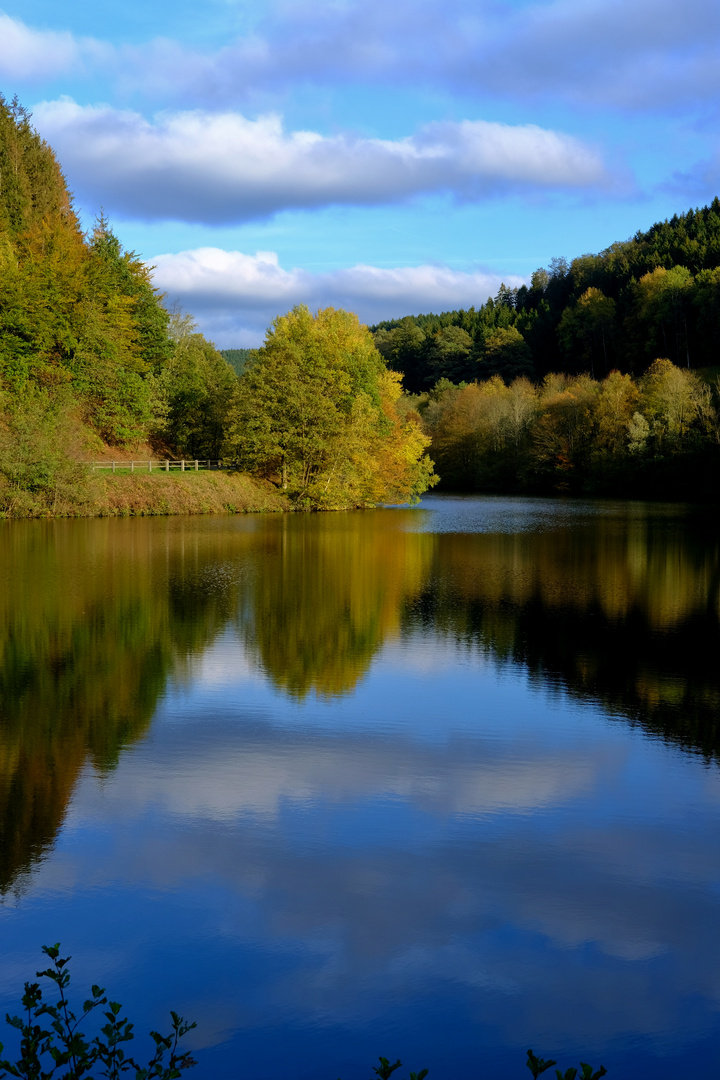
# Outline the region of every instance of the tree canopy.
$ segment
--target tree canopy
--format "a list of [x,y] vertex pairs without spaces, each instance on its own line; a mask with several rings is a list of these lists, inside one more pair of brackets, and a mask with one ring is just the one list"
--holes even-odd
[[718,481],[720,461],[720,388],[666,359],[658,359],[639,379],[615,370],[600,381],[587,375],[549,374],[539,386],[520,376],[508,385],[497,375],[485,381],[456,385],[446,381],[416,400],[426,430],[432,437],[430,452],[446,487],[465,490],[624,495],[683,499],[693,497],[717,502],[720,492]]
[[[402,373],[407,391],[420,394],[443,376],[455,382],[483,379],[498,373],[507,383],[522,374],[539,382],[550,372],[560,370],[602,378],[615,369],[639,375],[660,355],[687,369],[717,365],[720,342],[720,198],[708,206],[686,212],[595,254],[583,254],[569,261],[558,256],[532,274],[530,287],[510,288],[502,283],[496,296],[468,309],[403,317],[371,327],[377,345],[392,369]],[[462,365],[452,350],[438,350],[438,335],[461,329],[471,340]],[[511,349],[508,330],[515,334],[516,346]],[[525,348],[520,352],[518,334]]]
[[415,414],[402,415],[397,406],[401,393],[399,376],[388,370],[368,331],[351,312],[329,308],[314,314],[301,305],[273,322],[264,344],[249,361],[240,380],[234,444],[239,462],[251,471],[273,478],[303,506],[327,508],[413,501],[435,480],[431,464],[424,452],[429,440],[423,435]]

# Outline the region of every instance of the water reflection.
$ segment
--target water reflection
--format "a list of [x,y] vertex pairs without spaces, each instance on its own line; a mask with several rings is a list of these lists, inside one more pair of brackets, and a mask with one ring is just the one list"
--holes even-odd
[[148,522],[102,522],[8,523],[0,531],[0,821],[0,892],[7,889],[18,872],[39,856],[55,836],[80,769],[88,758],[100,770],[112,769],[122,748],[137,740],[147,730],[170,674],[182,674],[190,657],[201,653],[233,615],[237,591],[230,580],[214,585],[223,548],[215,533],[189,535],[181,528],[154,529]]
[[[332,1076],[347,1041],[356,1055],[350,1077],[366,1075],[367,1062],[387,1045],[444,1073],[448,1034],[462,1016],[458,1038],[473,1039],[472,1053],[452,1045],[453,1076],[477,1075],[478,1060],[497,1055],[497,1075],[518,1074],[527,1040],[560,1051],[568,1047],[622,1059],[641,1031],[646,1052],[712,1033],[718,1001],[717,897],[715,891],[719,787],[714,773],[704,785],[691,756],[668,756],[661,744],[609,736],[586,715],[563,710],[577,728],[559,742],[551,730],[558,706],[537,701],[532,692],[518,702],[533,708],[534,738],[520,727],[497,737],[447,735],[444,740],[417,740],[411,731],[343,731],[323,730],[309,722],[299,731],[272,720],[218,717],[190,697],[175,703],[150,744],[136,746],[102,788],[85,775],[68,826],[95,832],[94,843],[72,843],[62,858],[39,869],[36,896],[53,895],[53,922],[60,936],[87,934],[118,996],[131,1001],[138,979],[160,982],[156,995],[199,1018],[205,1076],[226,1075],[241,1054],[251,1076],[280,1077],[297,1057],[297,1030],[313,1034],[313,1057],[299,1074]],[[407,688],[412,710],[419,706],[423,691]],[[481,697],[497,672],[475,682]],[[480,723],[485,709],[463,696]]]
[[159,1026],[167,1003],[200,1020],[201,1078],[232,1074],[241,1057],[250,1075],[363,1078],[377,1053],[392,1053],[436,1076],[519,1075],[527,1044],[552,1055],[590,1054],[620,1076],[632,1072],[665,1078],[708,1071],[720,997],[717,880],[719,645],[718,540],[714,530],[672,508],[511,500],[430,500],[426,509],[318,516],[12,524],[0,530],[0,881],[5,896],[0,923],[0,1014],[10,1006],[43,941],[63,940],[88,965],[81,986],[101,977],[131,1012]]
[[[453,518],[439,500],[440,511],[392,511],[343,515],[207,520],[8,523],[0,531],[0,891],[53,843],[80,770],[88,758],[100,770],[112,769],[121,750],[145,735],[168,680],[192,682],[193,665],[228,627],[237,632],[247,655],[278,690],[301,702],[309,694],[328,699],[353,692],[385,642],[429,635],[435,655],[444,641],[526,669],[539,684],[559,686],[684,746],[717,757],[720,696],[719,566],[717,535],[679,516],[654,507],[574,508],[569,521],[531,502],[533,529],[517,532],[518,501],[457,501],[454,533],[436,526]],[[272,807],[286,768],[298,777],[306,766],[322,789],[332,791],[334,777],[353,791],[354,778],[311,748],[306,756],[296,751],[270,775],[249,758],[243,789]],[[476,787],[486,800],[508,799],[516,789],[533,803],[535,786],[554,793],[558,783],[537,768],[509,779],[494,761],[479,776],[460,769],[452,784],[455,800]],[[373,792],[373,777],[385,773],[356,746],[351,770],[361,791]],[[423,768],[411,755],[392,767],[399,795],[422,782]],[[241,661],[237,644],[227,665]],[[208,779],[208,790],[222,791],[222,784]]]
[[542,684],[554,683],[584,698],[597,701],[650,730],[710,756],[717,756],[719,744],[720,681],[716,657],[720,654],[720,554],[717,532],[692,519],[684,521],[649,509],[640,517],[624,511],[576,520],[571,528],[550,527],[542,532],[511,534],[444,534],[437,537],[434,567],[422,596],[405,621],[410,629],[422,624],[433,634],[477,643],[497,658],[521,664]]
[[352,515],[315,516],[300,519],[286,517],[264,532],[263,541],[252,550],[252,583],[239,612],[238,625],[249,653],[279,688],[300,699],[311,691],[325,698],[351,692],[369,667],[373,657],[388,637],[397,635],[402,612],[409,601],[417,597],[427,580],[433,548],[433,536],[405,531],[412,511],[382,511]]

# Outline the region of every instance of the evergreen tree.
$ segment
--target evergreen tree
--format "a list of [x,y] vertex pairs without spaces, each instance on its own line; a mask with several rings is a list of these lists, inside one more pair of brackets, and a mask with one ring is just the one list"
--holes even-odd
[[132,253],[124,252],[104,218],[100,218],[89,241],[83,237],[65,181],[52,151],[31,126],[29,113],[15,100],[10,103],[0,97],[0,352],[0,388],[15,398],[41,389],[52,393],[70,387],[79,412],[103,439],[117,445],[146,439],[151,415],[148,375],[159,373],[174,353],[168,333],[168,315],[151,283],[150,270]]

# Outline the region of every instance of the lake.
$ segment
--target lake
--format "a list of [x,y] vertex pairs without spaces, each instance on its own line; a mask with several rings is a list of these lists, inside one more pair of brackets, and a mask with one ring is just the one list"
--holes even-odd
[[40,945],[61,941],[80,1001],[95,981],[123,1003],[139,1034],[166,1024],[170,1007],[197,1021],[194,1080],[237,1076],[263,1080],[368,1080],[379,1055],[403,1059],[398,1079],[427,1066],[431,1080],[524,1077],[527,1047],[567,1068],[582,1059],[608,1068],[610,1080],[716,1075],[720,1062],[720,551],[718,526],[705,511],[658,504],[436,496],[416,507],[337,514],[0,523],[0,956],[0,1015],[16,1010],[23,983],[41,966]]

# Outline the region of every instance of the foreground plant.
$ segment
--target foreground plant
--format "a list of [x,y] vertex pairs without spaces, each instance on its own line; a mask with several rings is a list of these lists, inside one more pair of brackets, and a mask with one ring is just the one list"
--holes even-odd
[[[0,1080],[13,1077],[29,1080],[51,1080],[60,1069],[59,1080],[80,1080],[91,1075],[116,1080],[124,1073],[134,1073],[134,1080],[177,1080],[184,1070],[197,1064],[190,1053],[178,1049],[179,1040],[196,1027],[171,1010],[172,1030],[166,1037],[152,1030],[150,1036],[155,1045],[155,1052],[146,1066],[140,1066],[122,1047],[134,1038],[132,1022],[121,1015],[123,1006],[108,999],[103,988],[94,984],[79,1016],[72,1009],[66,992],[70,984],[69,957],[61,957],[58,943],[53,946],[43,946],[42,951],[51,961],[50,967],[36,973],[37,977],[49,979],[57,989],[58,997],[54,1004],[43,1001],[43,993],[39,983],[25,983],[21,1001],[25,1017],[6,1015],[6,1022],[20,1033],[20,1056],[15,1062],[0,1058]],[[558,1063],[554,1060],[539,1058],[529,1049],[526,1064],[535,1080]],[[392,1065],[390,1059],[380,1056],[372,1080],[388,1080],[403,1065],[398,1058]],[[104,1006],[108,1007],[102,1014],[106,1021],[100,1028],[100,1033],[90,1040],[81,1027],[91,1014]],[[607,1074],[603,1066],[595,1072],[589,1064],[580,1062],[579,1080],[599,1080]],[[569,1068],[564,1074],[555,1069],[557,1080],[577,1080],[577,1068]],[[409,1080],[425,1080],[429,1071],[409,1072]]]
[[[20,1032],[20,1057],[14,1062],[0,1058],[0,1080],[9,1076],[34,1080],[50,1080],[59,1069],[62,1080],[79,1080],[94,1071],[94,1076],[117,1080],[122,1073],[132,1072],[135,1080],[177,1080],[183,1070],[196,1064],[190,1053],[178,1050],[179,1040],[196,1026],[171,1011],[172,1031],[167,1037],[151,1030],[150,1035],[155,1045],[155,1053],[144,1067],[124,1052],[123,1045],[134,1039],[133,1024],[121,1015],[122,1005],[108,1000],[103,988],[93,984],[90,997],[83,1004],[80,1015],[73,1011],[66,992],[70,982],[69,957],[61,957],[59,944],[42,947],[51,962],[50,967],[36,973],[38,978],[46,978],[55,984],[59,997],[53,1005],[44,1001],[40,983],[25,983],[22,1001],[25,1017],[5,1015],[7,1023]],[[81,1027],[90,1015],[103,1006],[108,1006],[102,1014],[105,1020],[98,1035],[90,1040]]]
[[[528,1050],[526,1064],[534,1079],[558,1063],[554,1060],[545,1060],[536,1056],[532,1050]],[[598,1080],[606,1075],[607,1070],[602,1066],[595,1072],[590,1064],[580,1062],[580,1080]],[[555,1070],[557,1080],[576,1080],[579,1071],[573,1067],[568,1069],[563,1074],[559,1068]]]
[[[374,1066],[373,1070],[376,1075],[377,1080],[388,1080],[394,1072],[403,1065],[398,1058],[395,1063],[391,1065],[388,1058],[379,1057],[380,1067]],[[410,1072],[409,1076],[409,1080],[424,1080],[428,1073],[428,1069],[423,1069],[418,1073]]]
[[[580,1074],[576,1068],[572,1067],[562,1073],[559,1069],[555,1070],[557,1080],[599,1080],[606,1075],[607,1070],[602,1066],[595,1072],[590,1064],[580,1062]],[[555,1060],[550,1059],[546,1060],[535,1055],[532,1050],[528,1050],[526,1065],[535,1080],[542,1074],[557,1064]],[[374,1076],[371,1080],[389,1080],[393,1073],[403,1065],[398,1058],[393,1065],[386,1057],[379,1057],[380,1066],[373,1066]],[[428,1069],[422,1069],[419,1073],[409,1072],[409,1080],[424,1080],[428,1073]]]

